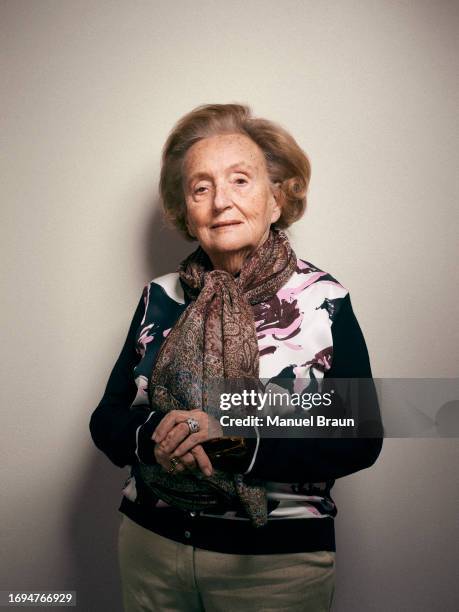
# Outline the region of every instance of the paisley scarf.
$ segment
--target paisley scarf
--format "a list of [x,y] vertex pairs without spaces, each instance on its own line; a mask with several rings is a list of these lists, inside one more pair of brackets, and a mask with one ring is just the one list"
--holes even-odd
[[[214,270],[207,254],[199,247],[179,265],[178,273],[184,290],[191,301],[165,339],[158,354],[149,382],[148,393],[152,409],[164,411],[200,409],[219,418],[215,406],[208,406],[211,381],[230,378],[244,381],[244,388],[259,386],[259,351],[252,305],[269,300],[288,280],[295,270],[297,260],[286,235],[279,230],[271,229],[267,239],[245,260],[238,277],[222,270]],[[213,468],[212,476],[207,477],[198,470],[187,470],[177,473],[168,473],[158,464],[149,465],[140,463],[138,467],[142,480],[153,493],[168,503],[188,510],[201,510],[223,505],[244,510],[256,528],[267,523],[268,509],[266,489],[262,480]]]

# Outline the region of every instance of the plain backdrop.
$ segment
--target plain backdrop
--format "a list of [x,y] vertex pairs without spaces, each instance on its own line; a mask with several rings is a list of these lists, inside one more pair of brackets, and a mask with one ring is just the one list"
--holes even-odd
[[[311,159],[312,173],[307,214],[290,231],[297,254],[334,275],[350,291],[353,306],[365,336],[375,377],[458,377],[458,100],[459,4],[453,1],[278,1],[1,0],[2,286],[1,568],[0,589],[77,589],[78,610],[121,612],[116,546],[121,490],[128,471],[117,468],[91,443],[88,426],[90,415],[101,398],[144,285],[156,275],[171,271],[194,248],[162,225],[157,187],[161,149],[169,130],[182,115],[201,103],[248,102],[256,114],[279,122],[290,131]],[[336,482],[337,582],[335,612],[458,610],[458,439],[387,439],[375,466]]]

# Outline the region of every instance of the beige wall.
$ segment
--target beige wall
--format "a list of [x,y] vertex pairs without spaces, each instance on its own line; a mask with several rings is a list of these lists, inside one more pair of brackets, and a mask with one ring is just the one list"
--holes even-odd
[[[298,254],[331,273],[349,288],[369,349],[376,377],[456,377],[458,360],[457,230],[458,226],[457,75],[459,4],[446,1],[212,1],[3,0],[0,5],[2,76],[2,245],[3,279],[2,402],[1,589],[78,589],[81,610],[121,610],[115,552],[117,506],[126,471],[115,467],[93,447],[88,430],[89,416],[101,397],[144,284],[159,273],[170,271],[191,247],[163,231],[158,211],[157,183],[161,147],[172,124],[192,107],[205,102],[247,101],[257,113],[279,121],[290,130],[310,156],[313,170],[308,214],[291,232]],[[338,559],[337,611],[457,609],[457,470],[459,443],[455,440],[387,440],[377,465],[336,483]]]

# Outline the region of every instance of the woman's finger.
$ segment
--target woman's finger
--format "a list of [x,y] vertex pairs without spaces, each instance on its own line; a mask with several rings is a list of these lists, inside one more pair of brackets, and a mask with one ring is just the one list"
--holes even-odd
[[170,454],[175,451],[178,446],[189,436],[189,428],[187,422],[178,422],[173,428],[165,437],[162,441],[158,443],[162,451],[166,453]]
[[186,453],[191,451],[196,445],[201,444],[207,439],[207,436],[201,432],[196,432],[198,433],[188,435],[176,445],[174,449],[170,451],[175,456],[182,457]]
[[188,422],[181,421],[167,434],[162,443],[166,452],[175,452],[176,456],[181,456],[192,449],[191,448],[208,440],[223,436],[223,431],[219,422],[213,417],[199,410],[194,410],[187,413],[198,420],[200,427],[196,433],[190,433]]
[[187,411],[172,410],[165,415],[156,428],[152,438],[156,443],[160,443],[173,428],[179,423],[185,421],[189,416],[189,412]]
[[197,464],[196,460],[194,456],[191,452],[189,452],[184,455],[180,457],[180,461],[184,466],[187,469],[192,470],[196,468]]
[[[218,435],[213,435],[209,434],[209,427],[204,428],[195,433],[187,435],[179,435],[178,429],[183,427],[183,425],[177,425],[168,435],[163,443],[166,451],[173,453],[177,456],[181,456],[188,452],[197,445],[207,441],[207,440],[222,436],[222,431],[217,428],[212,430]],[[181,429],[182,433],[185,430]]]
[[190,452],[194,457],[198,465],[199,469],[207,476],[211,476],[213,472],[212,464],[210,460],[203,447],[200,444],[193,447]]
[[168,462],[167,471],[173,475],[182,472],[186,470],[186,468],[184,464],[181,461],[181,460],[176,463],[175,464],[173,471],[172,468],[174,464],[170,461]]
[[[191,451],[186,453],[179,458],[180,464],[177,464],[176,471],[199,469],[207,476],[211,475],[213,471],[211,462],[200,443],[191,449]],[[175,455],[168,454],[161,450],[160,446],[156,445],[155,448],[155,456],[158,463],[167,471],[171,468],[171,460]]]
[[182,472],[187,469],[182,460],[177,458],[177,462],[174,462],[175,464],[174,470],[170,471],[173,465],[172,460],[171,462],[172,457],[165,455],[161,455],[158,462],[164,470],[172,474]]

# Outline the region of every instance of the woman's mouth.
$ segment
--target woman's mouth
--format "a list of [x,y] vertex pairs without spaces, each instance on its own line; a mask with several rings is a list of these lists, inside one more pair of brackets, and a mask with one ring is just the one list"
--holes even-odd
[[241,224],[241,221],[235,220],[227,220],[229,221],[224,221],[218,222],[212,225],[210,229],[219,229],[227,227],[236,225]]

